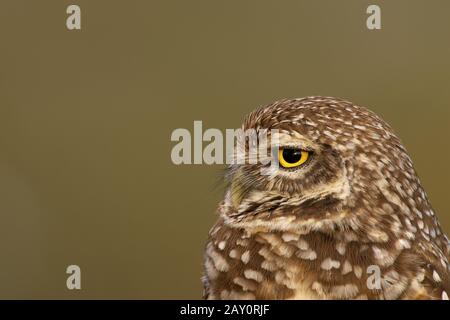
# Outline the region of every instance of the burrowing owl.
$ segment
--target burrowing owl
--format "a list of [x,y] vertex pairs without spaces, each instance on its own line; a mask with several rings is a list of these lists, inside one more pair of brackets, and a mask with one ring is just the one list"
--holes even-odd
[[262,175],[260,169],[270,164],[252,163],[230,165],[226,177],[229,183],[225,197],[218,210],[220,216],[215,226],[211,229],[206,247],[204,265],[204,297],[210,299],[447,299],[450,292],[449,239],[443,232],[417,176],[411,160],[401,142],[389,125],[369,110],[340,99],[325,97],[309,97],[301,99],[282,100],[252,112],[245,119],[242,129],[278,129],[279,137],[276,152],[278,166],[272,174]]

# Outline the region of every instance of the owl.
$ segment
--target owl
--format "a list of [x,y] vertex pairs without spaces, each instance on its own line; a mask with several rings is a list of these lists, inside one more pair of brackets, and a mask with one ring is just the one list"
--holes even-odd
[[218,220],[209,233],[204,255],[204,274],[202,278],[205,299],[447,299],[450,291],[449,239],[444,233],[417,176],[411,160],[405,148],[390,126],[377,115],[365,108],[337,98],[316,96],[299,99],[282,100],[253,111],[244,120],[242,130],[253,129],[257,132],[277,132],[276,140],[272,135],[267,148],[277,151],[268,153],[273,162],[234,163],[228,166],[224,179],[227,183],[225,195],[218,208]]

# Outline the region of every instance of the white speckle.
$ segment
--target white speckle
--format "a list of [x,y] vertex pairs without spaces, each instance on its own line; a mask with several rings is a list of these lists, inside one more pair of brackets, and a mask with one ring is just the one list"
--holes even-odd
[[411,245],[409,241],[405,239],[398,239],[395,245],[397,250],[400,250],[407,249],[411,248]]
[[344,263],[342,270],[342,274],[345,275],[351,272],[352,270],[352,266],[347,259]]
[[248,250],[246,251],[242,254],[241,259],[244,264],[247,264],[249,262],[250,258],[250,251]]
[[259,236],[267,243],[273,247],[277,247],[278,246],[282,243],[280,237],[274,234],[266,233],[260,233]]
[[237,239],[236,242],[237,245],[242,246],[247,246],[248,244],[248,240],[246,239]]
[[336,249],[340,255],[344,255],[346,251],[346,247],[344,243],[340,242],[336,244]]
[[234,279],[233,282],[238,285],[241,286],[244,291],[252,291],[256,289],[256,287],[255,283],[249,280],[239,277],[238,277]]
[[224,249],[226,245],[226,241],[221,241],[220,243],[219,241],[218,247],[221,251],[222,250]]
[[210,235],[212,235],[212,236],[216,234],[220,229],[220,227],[216,227],[214,228],[210,231]]
[[423,217],[422,213],[416,209],[414,211],[419,218],[422,219]]
[[358,240],[358,237],[352,232],[346,232],[344,235],[345,239],[347,242],[356,241]]
[[311,250],[306,250],[308,251],[303,251],[297,252],[297,256],[302,259],[311,260],[315,260],[317,257],[317,255],[315,251]]
[[211,244],[210,244],[207,249],[207,253],[208,255],[211,259],[216,269],[223,272],[227,272],[229,270],[229,266],[227,262],[219,253],[214,250]]
[[265,260],[261,264],[261,268],[272,272],[273,270],[274,272],[277,268],[277,266],[274,262]]
[[384,260],[389,254],[387,250],[379,248],[375,246],[372,247],[372,248],[374,255],[375,259],[380,260]]
[[443,290],[442,295],[442,300],[449,300],[449,298],[445,290],[444,292]]
[[324,130],[323,133],[325,135],[329,137],[330,139],[335,140],[336,140],[336,136],[329,131],[328,130]]
[[275,281],[279,284],[283,285],[289,288],[290,289],[295,289],[295,285],[287,274],[283,272],[279,271],[275,273]]
[[415,237],[414,233],[413,233],[409,231],[404,231],[404,234],[406,237],[407,238],[410,240],[414,240],[415,238]]
[[[374,237],[378,243],[380,241],[383,242],[388,242],[389,238],[388,234],[382,231],[377,230],[370,233],[370,235]],[[394,229],[395,229],[394,232],[396,232],[396,230],[400,230],[401,223],[393,225],[395,226]]]
[[317,124],[309,120],[306,120],[305,123],[306,124],[310,126],[315,127],[317,126]]
[[336,268],[336,269],[340,267],[340,262],[336,260],[332,260],[331,258],[326,258],[321,264],[321,268],[325,270],[330,270],[334,268]]
[[418,220],[417,224],[419,228],[419,229],[423,229],[424,228],[424,224],[422,220]]
[[297,245],[300,250],[308,250],[309,246],[307,242],[305,240],[301,239],[299,240]]
[[248,269],[244,271],[244,275],[247,279],[251,279],[257,281],[257,282],[261,282],[263,280],[263,276],[260,272],[253,270]]
[[367,244],[366,246],[365,244],[361,246],[359,250],[360,253],[363,252],[369,248]]
[[359,279],[361,278],[362,274],[362,268],[360,266],[356,266],[356,264],[353,269],[354,269],[355,276]]
[[297,241],[299,239],[299,235],[298,234],[290,233],[283,233],[282,238],[282,240],[286,242],[293,241]]
[[258,254],[265,258],[265,259],[272,260],[273,260],[273,256],[274,256],[271,251],[272,250],[270,250],[266,247],[262,247],[258,252]]
[[436,282],[440,282],[441,280],[440,276],[439,275],[436,271],[435,269],[433,272],[433,278]]
[[407,218],[404,219],[407,229],[411,231],[411,232],[415,232],[413,233],[417,232],[417,228],[416,227],[412,225],[411,220]]
[[285,244],[281,244],[273,248],[273,252],[277,254],[278,255],[283,256],[289,258],[294,254],[295,250],[293,247]]
[[430,229],[430,234],[432,238],[435,238],[436,236],[436,230],[433,228]]
[[416,278],[419,283],[423,282],[425,278],[425,270],[423,269],[421,269]]

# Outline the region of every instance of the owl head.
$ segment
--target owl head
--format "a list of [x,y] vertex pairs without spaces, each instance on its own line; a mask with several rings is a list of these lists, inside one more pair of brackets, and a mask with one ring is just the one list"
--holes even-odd
[[400,207],[401,211],[428,206],[428,202],[417,178],[409,156],[390,126],[375,114],[367,109],[339,99],[327,97],[307,97],[302,99],[282,100],[256,110],[245,118],[242,129],[246,131],[250,129],[270,135],[267,156],[271,158],[271,162],[233,164],[228,168],[227,178],[229,185],[222,211],[227,220],[247,227],[279,229],[300,228],[329,230],[355,228],[362,223],[388,223],[392,218],[381,218],[393,213]]

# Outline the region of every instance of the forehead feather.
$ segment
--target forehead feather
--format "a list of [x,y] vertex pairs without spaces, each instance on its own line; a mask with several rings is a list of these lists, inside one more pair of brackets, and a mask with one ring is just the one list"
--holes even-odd
[[258,109],[248,115],[243,123],[244,129],[278,129],[284,132],[294,132],[302,134],[306,138],[330,145],[338,145],[342,148],[347,146],[352,147],[356,146],[369,147],[373,149],[388,148],[402,148],[400,142],[389,125],[373,112],[363,107],[357,106],[348,101],[330,97],[311,96],[299,99],[284,99]]

